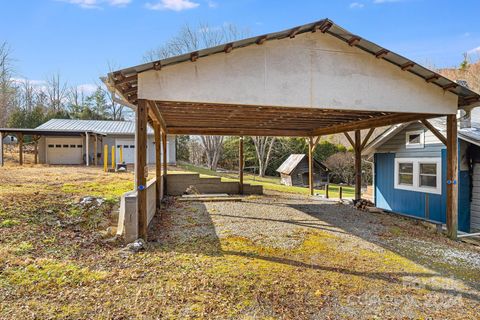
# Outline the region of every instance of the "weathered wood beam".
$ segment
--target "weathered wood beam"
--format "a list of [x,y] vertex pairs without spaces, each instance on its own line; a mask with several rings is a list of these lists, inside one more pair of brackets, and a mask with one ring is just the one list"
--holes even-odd
[[132,82],[134,82],[138,81],[138,79],[137,75],[133,75],[135,76],[124,77],[120,80],[116,80],[115,82],[115,86],[117,86]]
[[344,132],[345,137],[346,137],[350,144],[351,144],[352,148],[355,148],[355,143],[348,132]]
[[446,215],[447,233],[449,238],[453,239],[457,239],[458,221],[458,155],[457,132],[457,124],[456,115],[448,115],[447,118],[447,161],[447,197],[446,202],[447,206],[446,211]]
[[166,131],[162,131],[162,155],[163,175],[163,187],[164,185],[163,191],[165,196],[167,193],[167,179],[168,175],[167,168],[168,163],[167,154],[167,135]]
[[156,120],[157,120],[161,127],[162,131],[164,131],[165,132],[167,127],[166,123],[155,101],[149,101],[148,103],[149,111],[150,109],[153,113]]
[[448,91],[446,90],[454,89],[458,87],[458,84],[457,84],[453,82],[451,83],[446,85],[442,87],[444,89],[442,90]]
[[244,193],[244,172],[243,174],[244,168],[244,138],[242,135],[239,140],[239,170],[239,194],[243,195]]
[[361,152],[365,147],[369,141],[371,137],[375,130],[375,128],[371,128],[368,132],[363,141],[361,144],[360,149]]
[[226,53],[230,53],[233,49],[233,43],[229,43],[225,45],[224,52]]
[[447,145],[447,140],[443,134],[439,131],[426,119],[422,119],[421,121],[425,127],[429,130],[445,145]]
[[410,69],[414,67],[416,65],[412,62],[411,61],[407,62],[404,64],[400,66],[403,71],[409,70]]
[[321,27],[320,26],[320,30],[322,33],[326,33],[333,25],[333,23],[329,21],[325,21]]
[[236,136],[240,135],[249,136],[281,136],[302,137],[309,136],[309,132],[306,130],[299,130],[265,129],[252,128],[224,127],[179,127],[169,126],[166,131],[170,134],[177,134],[184,135],[188,134],[195,135],[215,135]]
[[429,83],[430,83],[439,79],[440,77],[439,75],[435,74],[425,79],[426,82]]
[[382,48],[384,49],[382,49],[375,53],[376,58],[380,58],[378,59],[385,57],[388,53],[389,55],[390,51],[386,49]]
[[96,133],[94,136],[94,165],[97,166],[98,164],[97,154],[98,152],[98,136]]
[[360,134],[361,134],[360,130],[356,130],[355,133],[355,149],[354,147],[355,153],[355,200],[357,200],[361,199],[361,188],[362,182],[361,161],[361,138]]
[[153,63],[153,66],[154,70],[158,71],[162,69],[162,66],[161,61],[157,61]]
[[147,241],[148,218],[147,213],[147,192],[146,188],[147,176],[146,168],[147,160],[146,162],[147,148],[147,100],[139,99],[136,114],[136,156],[135,168],[137,192],[137,206],[138,228],[138,237],[146,241]]
[[163,180],[161,172],[162,167],[161,150],[161,146],[162,142],[161,137],[161,126],[157,123],[154,127],[155,150],[155,157],[156,179],[156,206],[157,212],[160,212],[161,206],[161,199],[163,198],[162,191],[162,180]]
[[263,35],[263,36],[258,37],[256,41],[257,46],[258,45],[262,45],[267,39],[267,35]]
[[313,196],[314,194],[314,184],[313,165],[313,154],[314,144],[313,137],[308,137],[309,146],[308,151],[308,155],[309,175],[309,187],[310,195]]
[[350,46],[353,46],[358,43],[361,39],[361,37],[355,35],[351,37],[347,42]]
[[23,147],[24,137],[22,133],[18,133],[17,136],[18,143],[19,147],[19,164],[22,165],[23,165]]
[[199,57],[199,53],[197,50],[196,52],[192,52],[190,55],[190,60],[193,62],[197,61]]
[[297,28],[292,29],[289,34],[290,39],[291,38],[293,38],[297,35],[301,28],[299,27],[295,27]]
[[4,136],[3,132],[0,132],[0,166],[4,167],[4,144],[3,142]]
[[405,114],[399,113],[397,114],[390,114],[385,116],[375,117],[368,119],[361,120],[357,121],[353,121],[348,123],[324,128],[317,129],[310,132],[309,136],[326,135],[345,132],[350,131],[366,129],[383,126],[393,125],[394,124],[429,118],[437,117],[440,115],[430,114]]

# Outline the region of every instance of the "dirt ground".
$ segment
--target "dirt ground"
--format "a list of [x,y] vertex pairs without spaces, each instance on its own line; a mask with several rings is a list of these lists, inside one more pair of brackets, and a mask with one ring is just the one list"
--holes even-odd
[[[449,240],[428,227],[397,216],[361,212],[345,205],[315,200],[301,196],[278,194],[246,197],[243,202],[181,203],[169,198],[165,201],[161,216],[155,217],[151,225],[147,251],[125,255],[121,241],[113,241],[106,230],[115,224],[115,213],[119,195],[133,187],[132,174],[106,174],[95,168],[69,167],[0,168],[0,319],[90,318],[113,319],[332,319],[412,318],[480,319],[480,250],[476,246]],[[78,202],[85,196],[100,196],[107,199],[100,205],[83,205]]]

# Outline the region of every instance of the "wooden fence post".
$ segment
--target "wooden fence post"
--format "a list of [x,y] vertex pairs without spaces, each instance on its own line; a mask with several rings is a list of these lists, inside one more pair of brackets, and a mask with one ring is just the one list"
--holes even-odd
[[244,163],[244,138],[242,135],[239,140],[239,194],[244,194],[244,177],[243,173],[244,169],[243,167]]
[[355,153],[355,200],[357,200],[361,199],[362,174],[361,171],[361,141],[360,130],[356,130],[355,133],[354,151]]
[[453,239],[457,239],[458,219],[458,156],[457,133],[457,124],[456,115],[447,115],[447,178],[447,202],[446,215],[447,233],[449,238]]
[[147,241],[148,222],[147,211],[146,169],[147,141],[147,101],[139,98],[136,113],[136,160],[135,164],[136,170],[137,202],[138,232],[138,238],[142,238],[143,240]]

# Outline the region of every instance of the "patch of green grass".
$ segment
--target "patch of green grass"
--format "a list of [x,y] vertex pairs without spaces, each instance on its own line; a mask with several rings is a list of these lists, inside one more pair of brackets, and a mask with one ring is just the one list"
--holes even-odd
[[67,263],[60,263],[50,260],[41,260],[34,263],[23,266],[9,268],[4,271],[2,276],[7,283],[14,286],[22,287],[30,291],[42,291],[59,288],[67,286],[78,286],[83,285],[104,279],[107,276],[105,272],[92,271],[87,268],[82,268],[76,265]]
[[[290,186],[282,185],[279,177],[270,177],[272,176],[260,177],[250,174],[244,174],[244,183],[255,185],[262,185],[264,189],[280,192],[309,195],[309,189],[305,187]],[[206,168],[198,167],[188,163],[179,163],[178,166],[190,172],[202,174],[202,176],[213,177],[221,177],[223,181],[238,181],[236,174],[217,172]],[[339,191],[342,186],[342,197],[345,198],[354,198],[354,187],[335,185],[337,184],[329,184],[329,197],[334,198],[339,198]],[[325,195],[326,191],[323,189],[315,189],[315,194]]]
[[10,228],[15,226],[21,223],[17,220],[13,219],[6,219],[0,222],[0,228]]
[[15,252],[16,255],[21,255],[26,254],[32,252],[34,248],[32,244],[33,243],[31,243],[27,241],[23,241],[16,247]]
[[100,181],[81,183],[67,183],[63,184],[61,190],[66,193],[76,194],[81,195],[87,195],[91,196],[104,197],[108,199],[117,198],[126,192],[133,190],[134,184],[133,180],[119,180],[114,182],[110,181],[106,182]]

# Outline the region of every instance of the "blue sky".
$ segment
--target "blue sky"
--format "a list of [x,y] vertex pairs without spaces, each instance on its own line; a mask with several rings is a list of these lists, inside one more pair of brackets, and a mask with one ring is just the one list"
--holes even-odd
[[316,0],[307,1],[271,0],[23,0],[7,1],[0,3],[0,42],[7,41],[11,48],[17,71],[16,77],[40,81],[53,73],[59,72],[69,85],[83,85],[86,89],[98,81],[98,77],[108,72],[108,63],[124,68],[141,63],[145,52],[162,44],[178,31],[184,23],[196,24],[206,22],[213,27],[228,23],[236,25],[254,35],[281,30],[328,17],[350,31],[428,66],[444,67],[458,65],[464,52],[470,52],[474,61],[480,57],[480,22],[478,18],[480,0],[370,0],[338,1]]

